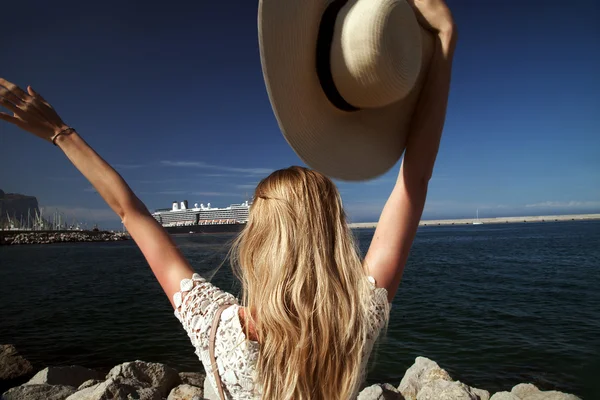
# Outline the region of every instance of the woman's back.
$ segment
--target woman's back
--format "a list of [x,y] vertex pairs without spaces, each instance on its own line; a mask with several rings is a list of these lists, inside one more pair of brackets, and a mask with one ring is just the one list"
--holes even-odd
[[[181,282],[181,291],[175,294],[174,302],[176,306],[175,314],[185,328],[198,356],[203,364],[212,387],[205,386],[205,398],[219,399],[213,389],[217,387],[209,353],[210,331],[217,311],[221,306],[231,304],[221,313],[216,334],[214,352],[223,389],[227,398],[238,399],[247,399],[260,398],[262,394],[257,373],[257,366],[260,344],[251,340],[246,340],[246,333],[240,318],[241,308],[233,295],[222,291],[196,274],[191,279],[186,279]],[[386,290],[375,286],[371,280],[371,302],[369,308],[369,324],[367,336],[363,350],[361,367],[358,372],[359,382],[363,383],[366,373],[366,366],[374,344],[381,330],[387,321],[389,309]],[[361,387],[356,386],[354,395]],[[214,397],[209,396],[210,388]]]

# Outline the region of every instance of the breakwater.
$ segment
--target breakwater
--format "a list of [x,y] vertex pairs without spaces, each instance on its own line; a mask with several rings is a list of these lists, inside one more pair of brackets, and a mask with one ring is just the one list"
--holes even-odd
[[[2,394],[2,400],[19,400],[23,399],[36,400],[96,400],[118,398],[159,399],[176,400],[203,399],[217,399],[218,396],[207,381],[205,371],[199,366],[200,371],[188,372],[179,372],[166,364],[145,362],[137,360],[120,364],[114,367],[107,373],[79,366],[46,367],[33,375],[35,371],[30,362],[18,353],[13,345],[0,345],[0,383],[9,389]],[[357,396],[357,400],[378,400],[382,399],[397,400],[455,399],[470,400],[539,400],[543,399],[564,400],[581,400],[577,396],[556,391],[543,391],[529,383],[518,384],[509,391],[503,391],[492,394],[486,390],[473,387],[453,379],[449,373],[434,361],[424,357],[417,357],[413,365],[407,370],[398,386],[388,383],[371,385],[363,389]]]
[[102,242],[126,240],[129,239],[129,235],[122,232],[96,231],[30,231],[26,232],[20,231],[0,231],[0,245],[44,244],[59,243],[88,242]]
[[[501,217],[491,218],[481,218],[477,220],[483,224],[496,224],[519,223],[533,223],[554,222],[583,221],[600,220],[600,214],[577,214],[575,215],[558,215],[536,216]],[[461,225],[473,225],[475,219],[471,218],[472,219],[455,219],[433,220],[421,220],[418,226],[438,226]],[[353,223],[349,226],[354,229],[367,229],[376,228],[378,222],[368,222],[364,223]]]

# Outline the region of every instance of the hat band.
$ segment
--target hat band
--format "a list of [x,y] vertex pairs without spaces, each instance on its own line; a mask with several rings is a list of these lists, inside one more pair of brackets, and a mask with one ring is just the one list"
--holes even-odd
[[335,28],[336,19],[339,12],[348,0],[334,0],[327,8],[324,12],[320,23],[317,41],[316,67],[319,80],[322,88],[329,101],[337,108],[344,111],[357,111],[361,109],[354,106],[346,101],[340,93],[335,85],[331,71],[331,66],[330,62],[331,54],[331,49]]

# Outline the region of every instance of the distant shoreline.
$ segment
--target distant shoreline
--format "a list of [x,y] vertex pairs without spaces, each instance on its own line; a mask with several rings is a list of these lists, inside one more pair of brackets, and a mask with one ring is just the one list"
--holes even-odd
[[[557,215],[535,216],[504,217],[490,218],[480,218],[479,221],[485,225],[513,223],[532,223],[555,222],[577,221],[600,220],[600,214],[578,214],[574,215]],[[474,218],[470,219],[456,219],[434,220],[421,220],[418,226],[435,226],[468,225],[472,225],[475,220]],[[371,229],[377,227],[377,222],[368,222],[366,223],[353,223],[349,224],[352,229]]]

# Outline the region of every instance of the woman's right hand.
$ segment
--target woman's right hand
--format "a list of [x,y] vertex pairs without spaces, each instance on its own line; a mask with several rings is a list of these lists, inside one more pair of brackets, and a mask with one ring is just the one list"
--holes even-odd
[[441,35],[445,35],[453,33],[455,27],[453,18],[449,8],[443,0],[407,0],[410,5],[412,6],[419,21],[424,27]]
[[68,128],[54,109],[42,96],[37,93],[30,87],[27,88],[27,93],[16,85],[4,79],[0,78],[0,105],[11,111],[13,115],[0,112],[0,118],[21,128],[45,140],[52,142],[52,138],[58,133]]
[[[89,146],[75,131],[71,134],[58,136],[56,143],[74,165],[88,180],[100,195],[119,217],[129,233],[141,250],[172,304],[175,306],[173,295],[180,290],[180,282],[192,276],[194,272],[169,235],[160,224],[156,221],[118,173]],[[67,127],[51,105],[28,86],[27,93],[12,83],[0,78],[0,104],[14,114],[0,113],[0,120],[4,120],[32,133],[41,138],[51,142],[53,137]]]

